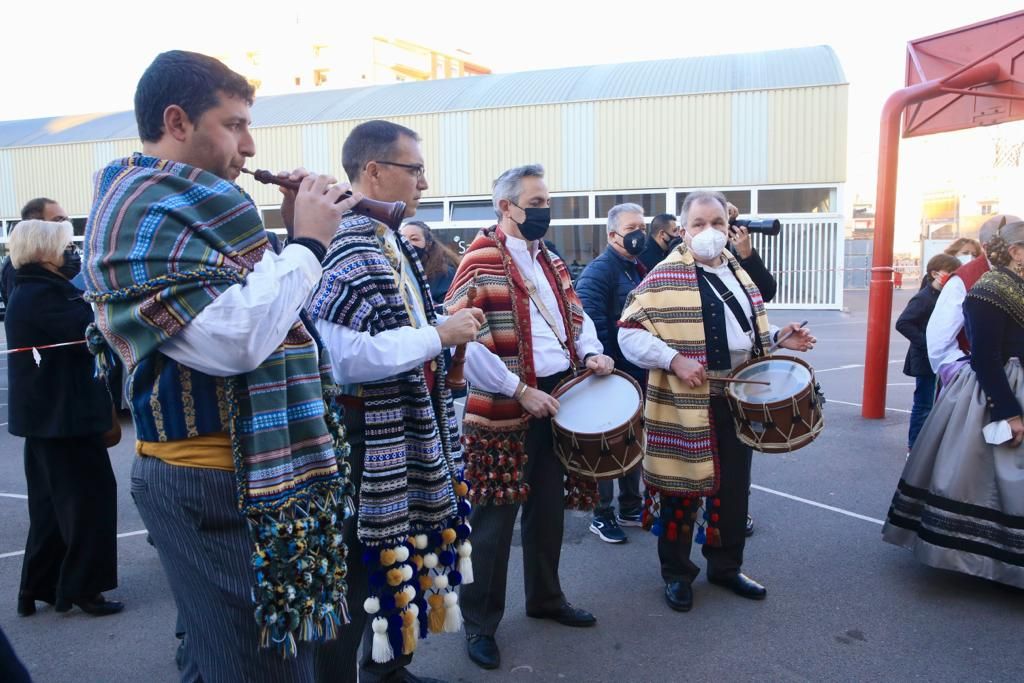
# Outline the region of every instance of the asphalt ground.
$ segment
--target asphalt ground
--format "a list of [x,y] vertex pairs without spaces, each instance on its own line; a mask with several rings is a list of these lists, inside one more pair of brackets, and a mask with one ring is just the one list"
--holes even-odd
[[[697,578],[694,611],[679,615],[665,606],[653,535],[629,528],[627,545],[606,545],[588,531],[589,515],[568,512],[561,568],[562,584],[569,600],[596,613],[596,628],[574,629],[526,617],[523,606],[521,552],[512,551],[506,616],[497,635],[503,658],[500,670],[485,673],[467,659],[461,635],[432,636],[420,644],[412,671],[453,681],[987,681],[1020,681],[1024,655],[1020,647],[1024,593],[982,580],[920,566],[907,551],[882,543],[879,529],[903,466],[913,380],[900,374],[907,342],[893,332],[886,418],[866,421],[860,415],[866,328],[866,294],[847,291],[847,311],[771,311],[775,324],[807,319],[820,344],[808,355],[828,398],[825,433],[813,444],[790,455],[755,455],[751,508],[757,531],[748,542],[744,571],[768,587],[767,601],[747,601]],[[154,549],[146,543],[143,526],[128,493],[133,437],[129,427],[121,444],[110,452],[118,482],[119,588],[109,596],[126,601],[126,611],[113,617],[93,618],[76,609],[63,616],[42,603],[35,617],[18,618],[15,608],[23,548],[28,526],[21,440],[0,432],[0,624],[37,682],[176,681],[173,601]],[[897,291],[894,310],[897,314],[913,292]],[[17,400],[2,389],[0,403]]]

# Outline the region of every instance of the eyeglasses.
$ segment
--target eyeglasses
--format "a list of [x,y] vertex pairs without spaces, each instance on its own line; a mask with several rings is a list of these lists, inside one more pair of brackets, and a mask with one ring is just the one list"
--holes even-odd
[[392,166],[404,168],[410,171],[411,175],[418,179],[422,178],[425,173],[425,166],[421,164],[408,164],[396,162],[380,160],[375,160],[375,163]]

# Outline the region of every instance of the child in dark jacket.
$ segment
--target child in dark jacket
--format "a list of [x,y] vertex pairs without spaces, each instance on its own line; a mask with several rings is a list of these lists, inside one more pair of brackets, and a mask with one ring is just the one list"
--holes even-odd
[[929,363],[926,341],[926,328],[940,291],[948,278],[961,264],[957,258],[943,253],[933,257],[928,261],[923,284],[920,290],[909,302],[897,321],[896,330],[910,341],[903,371],[905,375],[915,377],[916,383],[911,414],[908,439],[908,451],[912,448],[919,432],[931,410],[934,400],[936,377]]

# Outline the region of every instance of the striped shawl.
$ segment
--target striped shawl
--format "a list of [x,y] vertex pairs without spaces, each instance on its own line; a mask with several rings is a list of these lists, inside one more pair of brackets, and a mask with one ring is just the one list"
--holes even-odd
[[[653,368],[649,374],[645,407],[646,447],[643,466],[645,481],[649,487],[668,495],[715,495],[719,486],[719,468],[717,448],[711,417],[709,383],[692,389],[672,372]],[[659,338],[685,357],[706,365],[707,359],[702,308],[697,269],[692,253],[682,244],[652,270],[628,298],[619,325],[623,327],[644,329]],[[768,321],[760,294],[747,274],[729,252],[722,252],[733,272],[750,297],[762,346],[765,350],[770,346]]]
[[[240,512],[248,518],[254,544],[253,560],[258,580],[253,592],[263,646],[274,643],[293,655],[296,641],[333,638],[338,624],[349,621],[345,603],[345,547],[341,542],[341,526],[349,504],[347,450],[333,401],[329,359],[298,318],[279,347],[256,369],[225,381]],[[158,352],[160,345],[183,330],[201,311],[234,284],[243,283],[269,246],[257,208],[239,187],[203,170],[184,164],[137,155],[111,163],[97,174],[95,197],[86,231],[83,263],[88,299],[96,305],[97,330],[121,358],[132,383],[141,361]]]
[[[463,257],[444,305],[450,314],[467,307],[469,286],[474,286],[476,293],[473,305],[483,311],[486,317],[477,340],[504,362],[507,368],[529,386],[537,387],[537,380],[533,360],[530,302],[525,283],[506,248],[504,234],[496,225],[477,236]],[[463,425],[467,464],[466,477],[472,502],[480,504],[508,504],[526,501],[529,491],[523,475],[527,456],[523,451],[529,416],[516,399],[470,386]],[[568,321],[566,342],[573,366],[579,366],[575,343],[582,331],[584,313],[564,263],[539,242],[544,273],[557,298],[562,319]],[[592,507],[592,486],[571,476],[567,484],[567,506],[584,509]]]

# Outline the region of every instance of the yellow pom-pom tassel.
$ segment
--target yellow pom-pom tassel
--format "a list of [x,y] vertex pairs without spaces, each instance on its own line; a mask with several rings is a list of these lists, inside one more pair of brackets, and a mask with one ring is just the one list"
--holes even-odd
[[379,560],[382,567],[389,567],[396,562],[396,554],[394,549],[385,549],[380,552]]
[[410,600],[408,593],[402,591],[397,593],[396,593],[394,597],[397,609],[403,609],[409,604]]
[[419,581],[421,592],[425,592],[429,590],[433,587],[433,578],[429,575],[422,575],[419,577]]
[[429,631],[432,633],[440,633],[444,631],[446,613],[444,605],[444,596],[437,594],[433,594],[428,597],[428,603],[430,608],[428,617]]
[[448,529],[443,530],[441,535],[444,545],[450,545],[455,541],[457,537],[456,531],[453,529],[448,528]]
[[402,583],[403,578],[401,569],[395,568],[388,571],[386,576],[387,578],[387,583],[392,587],[396,587]]
[[468,485],[464,482],[457,482],[454,487],[455,492],[458,496],[462,497],[466,497],[468,493]]
[[416,650],[418,635],[418,627],[416,615],[412,610],[405,610],[402,614],[403,655],[411,655]]

